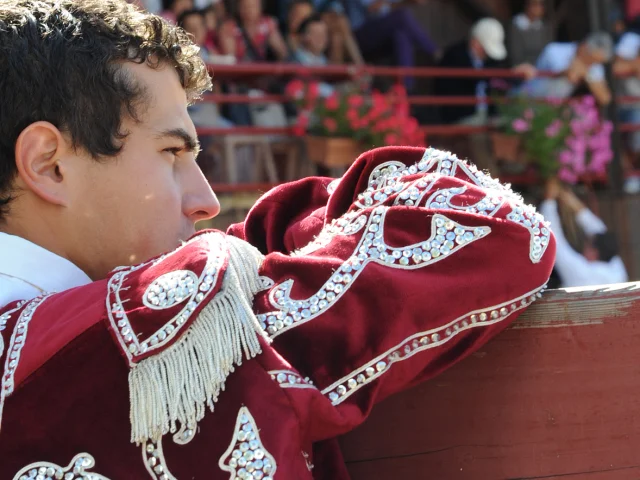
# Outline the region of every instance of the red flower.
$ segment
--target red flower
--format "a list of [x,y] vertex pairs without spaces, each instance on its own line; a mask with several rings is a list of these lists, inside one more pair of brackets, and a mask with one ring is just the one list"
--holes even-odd
[[307,94],[307,101],[310,103],[314,102],[318,97],[319,95],[319,86],[317,82],[313,82],[315,83],[311,83],[308,85]]
[[330,111],[334,111],[338,109],[340,107],[340,103],[338,95],[334,91],[330,96],[326,98],[325,103],[325,108]]
[[304,91],[304,84],[300,79],[295,79],[288,83],[285,89],[285,94],[289,97],[295,99],[299,99],[303,97]]
[[337,127],[337,121],[334,119],[329,117],[324,119],[323,124],[329,133],[332,133],[336,131]]
[[384,140],[384,141],[386,145],[394,145],[398,143],[398,137],[399,136],[394,133],[389,133],[385,135]]
[[364,101],[363,97],[359,95],[353,95],[348,98],[348,104],[351,108],[355,109],[359,108],[363,105]]

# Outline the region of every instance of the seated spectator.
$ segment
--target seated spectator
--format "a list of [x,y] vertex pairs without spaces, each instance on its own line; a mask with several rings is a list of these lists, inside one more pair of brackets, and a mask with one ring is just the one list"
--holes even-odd
[[[328,26],[321,16],[317,15],[313,15],[302,22],[298,29],[297,34],[300,41],[298,47],[293,53],[291,57],[292,62],[307,66],[324,66],[329,63],[325,54],[328,44]],[[327,97],[333,94],[335,90],[333,86],[325,82],[319,82],[319,95],[323,97]]]
[[534,79],[524,86],[524,90],[529,96],[547,98],[570,98],[580,86],[585,85],[600,105],[608,105],[611,100],[611,92],[606,80],[604,64],[610,60],[613,54],[613,41],[608,33],[592,33],[581,43],[574,42],[568,43],[555,42],[548,45],[538,59],[536,66],[539,71],[553,71],[554,77],[542,77]]
[[[185,31],[193,36],[194,42],[200,46],[200,54],[205,62],[210,62],[212,57],[218,52],[208,50],[205,44],[207,36],[206,24],[204,14],[202,10],[187,10],[181,14],[178,20],[178,25],[182,27]],[[222,117],[216,104],[209,102],[200,102],[188,108],[189,114],[192,120],[197,127],[223,127],[228,128],[234,125],[230,121]]]
[[[233,54],[241,62],[258,62],[267,60],[269,52],[273,54],[277,60],[282,61],[286,59],[289,53],[285,42],[278,28],[277,23],[274,18],[263,15],[261,0],[237,0],[237,20],[228,20],[221,28],[220,46],[224,54]],[[229,36],[230,45],[221,38]]]
[[[433,57],[437,57],[438,47],[418,22],[407,5],[424,3],[425,0],[349,0],[345,1],[327,0],[315,0],[317,4],[332,4],[334,9],[344,10],[350,21],[357,42],[365,58],[378,57],[392,52],[396,65],[403,67],[411,67],[415,66],[414,52],[416,48]],[[415,83],[414,77],[405,77],[404,82],[408,91],[412,91]]]
[[[479,69],[499,67],[507,57],[504,28],[497,19],[485,18],[477,22],[472,28],[469,38],[448,48],[444,54],[438,65],[444,68],[472,68]],[[478,104],[474,106],[445,106],[440,108],[440,118],[446,123],[455,123],[473,125],[481,125],[486,123],[488,112],[487,97],[488,79],[479,77],[458,77],[456,78],[437,78],[434,86],[435,94],[441,96],[475,96],[478,100]],[[523,64],[513,68],[529,77],[535,75],[535,70],[531,65]]]
[[553,29],[551,24],[545,21],[545,0],[527,0],[525,6],[524,12],[514,16],[509,32],[509,39],[508,43],[509,55],[512,64],[516,65],[524,63],[535,64],[538,58],[546,46],[553,41]]
[[[623,283],[628,281],[628,276],[623,262],[618,253],[618,248],[615,236],[607,231],[605,224],[582,203],[570,190],[561,187],[556,179],[548,181],[545,199],[540,206],[539,211],[550,224],[556,240],[556,259],[555,268],[561,280],[562,286],[566,288],[571,287]],[[567,206],[575,216],[575,220],[587,237],[581,253],[571,247],[564,234],[558,210],[558,200]]]
[[162,0],[163,10],[160,14],[162,17],[173,23],[177,23],[178,18],[183,12],[194,9],[194,0]]

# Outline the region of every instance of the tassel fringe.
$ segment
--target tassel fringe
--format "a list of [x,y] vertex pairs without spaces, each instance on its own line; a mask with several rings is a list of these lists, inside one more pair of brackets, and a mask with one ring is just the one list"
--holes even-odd
[[220,393],[224,388],[226,379],[243,360],[253,358],[261,352],[259,338],[268,339],[253,312],[252,303],[254,295],[262,289],[258,273],[263,257],[258,251],[247,243],[233,237],[225,237],[229,247],[229,261],[221,289],[204,308],[190,327],[176,343],[166,350],[142,361],[130,371],[129,382],[131,411],[132,443],[141,444],[149,440],[158,440],[165,434],[177,432],[179,425],[194,429],[196,425],[204,416],[207,405],[212,411]]

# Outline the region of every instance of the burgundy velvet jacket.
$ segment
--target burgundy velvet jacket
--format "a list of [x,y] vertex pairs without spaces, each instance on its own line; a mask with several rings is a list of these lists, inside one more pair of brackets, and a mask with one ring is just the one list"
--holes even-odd
[[449,153],[431,149],[383,148],[362,155],[340,181],[313,177],[273,189],[258,201],[243,224],[232,226],[228,233],[203,231],[176,250],[139,266],[118,268],[106,279],[87,286],[6,306],[0,313],[0,479],[263,479],[347,479],[334,438],[362,424],[375,404],[390,395],[436,375],[472,353],[514,321],[543,291],[554,261],[555,242],[543,219],[509,189]]

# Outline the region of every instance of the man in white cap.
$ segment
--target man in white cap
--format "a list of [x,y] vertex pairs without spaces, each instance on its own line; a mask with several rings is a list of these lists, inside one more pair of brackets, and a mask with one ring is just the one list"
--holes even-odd
[[[478,21],[472,28],[469,38],[448,48],[438,66],[448,68],[473,68],[480,69],[500,67],[507,57],[507,50],[505,44],[505,32],[501,23],[493,18],[485,18]],[[488,79],[480,77],[460,77],[456,78],[440,78],[435,81],[435,94],[441,96],[475,96],[477,100],[477,105],[444,106],[440,108],[440,118],[445,123],[479,126],[487,123],[489,111],[487,100]],[[491,163],[487,134],[475,135],[471,138],[473,154],[477,164],[482,168],[489,168]],[[522,73],[525,78],[530,78],[534,76],[536,71],[532,65],[525,64],[514,67],[514,70]]]

